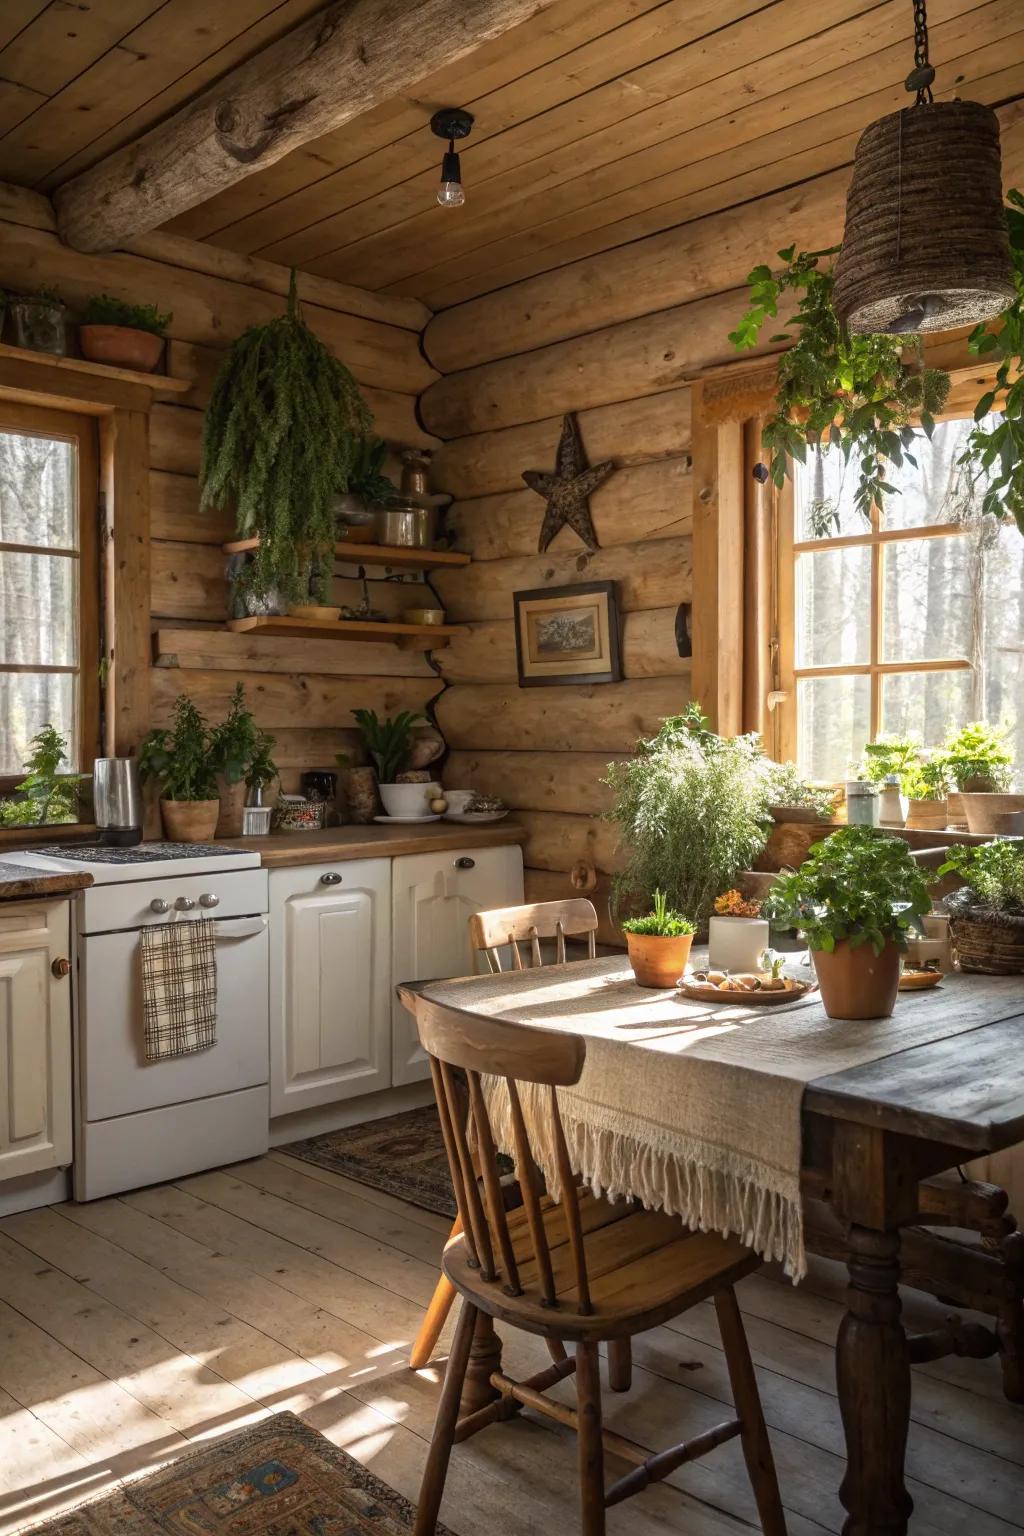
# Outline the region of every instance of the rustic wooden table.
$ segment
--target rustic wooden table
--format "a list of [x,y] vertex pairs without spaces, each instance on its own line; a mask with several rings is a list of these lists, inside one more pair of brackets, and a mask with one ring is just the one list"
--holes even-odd
[[[843,1536],[903,1536],[913,1507],[903,1476],[910,1411],[911,1346],[900,1320],[900,1229],[918,1214],[918,1181],[987,1153],[1024,1141],[1024,979],[955,975],[930,995],[930,1005],[963,1028],[965,1010],[976,1022],[964,1033],[897,1051],[871,1063],[813,1080],[804,1091],[802,1179],[817,1197],[826,1199],[847,1227],[848,1307],[836,1345],[837,1384],[847,1446],[847,1469],[839,1494],[848,1513]],[[480,1318],[462,1409],[469,1413],[494,1396],[489,1375],[500,1367],[501,1345],[489,1319]],[[456,1007],[466,1007],[457,981],[414,984],[404,989]],[[516,988],[528,986],[529,971],[490,977],[514,1015]],[[566,968],[584,979],[592,961]]]

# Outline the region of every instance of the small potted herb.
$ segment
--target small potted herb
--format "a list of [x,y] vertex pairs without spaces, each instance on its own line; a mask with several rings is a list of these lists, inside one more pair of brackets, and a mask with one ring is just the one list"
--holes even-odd
[[43,287],[28,295],[12,295],[7,298],[14,328],[14,345],[32,350],[64,357],[67,352],[67,308],[55,289]]
[[228,713],[223,722],[212,729],[210,733],[218,781],[220,810],[214,834],[220,837],[235,837],[241,835],[243,827],[243,814],[247,788],[252,787],[254,770],[261,785],[272,781],[277,771],[270,754],[275,740],[260,731],[246,705],[243,684],[237,683],[230,701]]
[[152,372],[159,362],[163,350],[165,333],[173,317],[171,313],[162,313],[153,305],[135,305],[102,293],[88,300],[79,325],[79,342],[84,357],[98,363],[141,372]]
[[403,819],[428,815],[430,801],[440,794],[440,785],[425,778],[423,782],[401,782],[402,775],[409,772],[413,749],[413,725],[425,718],[422,714],[404,711],[392,718],[380,719],[373,710],[357,709],[352,712],[360,729],[366,749],[376,766],[379,790],[388,817]]
[[923,875],[904,839],[878,835],[863,827],[845,827],[813,847],[805,863],[794,873],[779,875],[765,903],[765,913],[779,928],[801,929],[811,950],[826,1012],[831,1018],[846,1019],[890,1017],[895,1005],[903,947],[913,918],[930,911],[931,903]]
[[204,717],[190,698],[183,693],[174,702],[170,727],[153,729],[143,740],[139,755],[141,777],[157,781],[165,833],[171,840],[188,843],[209,841],[215,834],[221,807],[218,791],[218,771],[224,756]]
[[674,987],[686,968],[695,930],[693,923],[677,912],[668,910],[664,891],[655,890],[653,894],[653,909],[649,914],[624,920],[621,925],[626,936],[629,958],[637,983],[641,986],[664,989]]
[[909,770],[902,776],[901,787],[908,800],[906,823],[907,829],[924,830],[942,830],[948,824],[948,771],[945,763],[940,757],[923,761]]
[[335,497],[333,507],[338,523],[337,534],[339,539],[354,542],[372,542],[375,522],[374,510],[398,494],[398,488],[382,470],[389,447],[384,439],[372,436],[354,438],[352,462],[348,472],[346,492]]
[[835,788],[815,785],[803,777],[793,762],[775,763],[766,758],[770,814],[776,823],[832,822],[837,795]]
[[965,726],[949,740],[940,756],[951,782],[958,790],[969,830],[973,833],[989,834],[1000,830],[997,817],[1005,813],[1024,809],[1024,795],[1009,793],[1013,775],[1013,756],[1007,744],[1004,731],[978,721]]
[[757,969],[759,956],[769,945],[769,923],[761,916],[762,902],[757,898],[746,899],[739,889],[733,888],[716,897],[709,923],[709,964],[719,971],[749,972]]
[[79,819],[79,786],[87,776],[59,771],[67,758],[67,740],[52,724],[47,724],[31,739],[29,756],[23,765],[27,775],[16,787],[16,794],[22,798],[0,800],[0,825],[7,827],[22,827],[74,823]]
[[978,845],[952,847],[937,873],[940,877],[953,872],[967,883],[946,897],[944,904],[950,915],[950,935],[957,949],[961,971],[1001,975],[1024,974],[1024,846],[1012,842],[1000,841]]

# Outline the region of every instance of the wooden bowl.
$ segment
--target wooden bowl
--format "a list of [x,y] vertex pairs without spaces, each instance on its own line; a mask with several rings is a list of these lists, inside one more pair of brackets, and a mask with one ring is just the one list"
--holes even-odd
[[309,604],[291,604],[289,608],[289,616],[326,623],[339,621],[341,609],[336,606]]
[[440,625],[444,624],[446,615],[445,610],[437,608],[409,608],[402,611],[402,621],[409,624],[427,626]]

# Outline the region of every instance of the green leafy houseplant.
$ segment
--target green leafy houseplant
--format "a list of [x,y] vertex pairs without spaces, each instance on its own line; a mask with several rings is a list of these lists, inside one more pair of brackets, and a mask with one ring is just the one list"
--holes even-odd
[[347,488],[350,493],[360,498],[367,507],[381,505],[397,494],[395,483],[382,471],[389,446],[384,439],[369,436],[356,439]]
[[628,862],[613,883],[613,905],[651,903],[655,889],[663,892],[670,908],[687,914],[699,927],[705,923],[716,894],[734,884],[738,871],[750,866],[766,845],[770,822],[764,761],[756,736],[720,737],[710,731],[698,705],[691,705],[684,714],[666,719],[655,738],[638,741],[634,758],[611,766],[604,781],[614,791],[615,801],[606,818],[617,825]]
[[[255,782],[270,783],[278,773],[270,755],[274,745],[274,738],[261,731],[256,725],[253,716],[246,706],[244,688],[241,683],[237,683],[230,699],[228,712],[223,722],[211,729],[210,738],[216,771],[222,775],[230,785],[243,781],[250,785]],[[253,779],[254,765],[258,766],[259,778]]]
[[813,847],[798,871],[778,876],[767,897],[762,913],[779,928],[802,930],[811,949],[831,953],[839,942],[847,942],[853,950],[867,943],[878,955],[888,942],[902,946],[913,917],[929,911],[931,905],[925,880],[905,840],[878,835],[867,828],[843,827]]
[[977,792],[996,791],[1007,788],[1012,781],[1013,756],[1006,743],[1005,732],[981,722],[974,722],[966,725],[949,738],[937,760],[941,762],[951,783],[960,791]]
[[380,719],[374,710],[357,709],[352,711],[359,727],[366,747],[376,766],[380,784],[393,784],[399,774],[408,769],[412,748],[412,728],[418,722],[427,718],[423,714],[404,711],[392,718]]
[[261,542],[237,580],[251,597],[262,597],[276,588],[292,602],[313,594],[320,603],[325,600],[335,541],[333,498],[348,489],[359,441],[368,435],[373,419],[350,372],[307,327],[301,316],[293,271],[286,313],[264,325],[248,329],[231,347],[217,375],[205,420],[201,475],[201,507],[234,511],[240,535],[258,535]]
[[653,911],[644,916],[625,919],[621,924],[622,931],[628,934],[671,938],[694,934],[695,930],[694,924],[679,913],[667,909],[665,892],[657,890],[653,893]]
[[173,314],[160,312],[155,305],[135,305],[106,294],[100,294],[89,299],[81,317],[81,325],[110,325],[145,331],[158,336],[164,336],[173,318]]
[[920,744],[915,738],[891,735],[866,743],[863,748],[861,760],[855,771],[856,777],[878,783],[893,775],[899,777],[902,789],[904,777],[919,770],[922,762]]
[[206,802],[218,799],[217,778],[222,760],[222,752],[204,717],[190,698],[183,693],[174,701],[171,727],[151,730],[142,742],[139,755],[141,777],[145,780],[156,780],[163,800],[187,802]]
[[995,914],[1024,915],[1024,847],[1010,842],[996,841],[979,845],[951,847],[948,856],[937,872],[940,876],[955,872],[966,882],[965,886],[946,898],[945,905],[953,912],[975,906]]
[[770,808],[788,808],[809,811],[819,820],[831,821],[835,809],[836,791],[831,788],[814,785],[803,777],[794,763],[786,762],[779,764],[766,759],[766,774]]
[[937,756],[930,759],[924,759],[918,764],[912,765],[905,770],[901,779],[901,790],[910,800],[929,801],[941,801],[947,798],[949,791],[949,775],[947,765],[942,757]]
[[65,737],[51,724],[47,724],[31,739],[29,756],[24,765],[26,776],[16,787],[16,794],[24,798],[0,800],[0,826],[15,827],[73,823],[79,819],[79,786],[86,775],[59,772],[62,764],[67,760],[67,743]]

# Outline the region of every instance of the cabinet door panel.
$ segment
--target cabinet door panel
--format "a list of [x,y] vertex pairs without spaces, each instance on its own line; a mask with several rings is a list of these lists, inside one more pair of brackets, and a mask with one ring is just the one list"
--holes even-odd
[[[394,859],[392,895],[392,983],[471,974],[478,966],[469,942],[468,920],[477,911],[523,902],[522,854],[518,846],[409,855]],[[429,1078],[429,1065],[417,1039],[414,1021],[395,997],[392,1001],[393,1060],[392,1074],[395,1085]]]
[[[272,944],[271,971],[271,1113],[275,1116],[334,1102],[390,1085],[388,981],[390,872],[387,860],[272,871],[270,885]],[[325,884],[324,874],[341,879]]]
[[54,902],[23,910],[0,926],[0,1180],[65,1166],[71,1162],[71,982],[69,976],[54,977],[51,968],[53,960],[68,956],[69,910],[66,903]]

